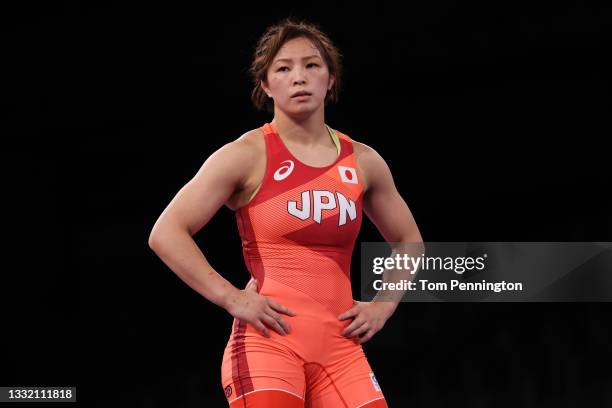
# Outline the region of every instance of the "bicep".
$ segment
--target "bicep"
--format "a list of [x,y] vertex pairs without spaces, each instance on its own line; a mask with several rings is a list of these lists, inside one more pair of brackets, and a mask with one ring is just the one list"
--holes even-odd
[[[214,153],[206,160],[193,178],[181,188],[160,216],[157,224],[164,222],[171,223],[176,226],[188,230],[191,236],[201,229],[240,186],[244,178],[245,168],[244,152],[233,143],[229,143]],[[241,167],[235,164],[242,163]]]
[[364,196],[363,207],[365,212],[387,242],[418,242],[422,240],[418,227],[408,206],[397,190],[391,172],[385,161],[375,151],[369,154],[365,168],[368,180],[368,188]]

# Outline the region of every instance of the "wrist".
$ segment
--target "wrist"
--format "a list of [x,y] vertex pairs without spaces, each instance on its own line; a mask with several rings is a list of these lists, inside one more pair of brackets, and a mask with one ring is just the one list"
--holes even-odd
[[387,319],[394,313],[397,307],[399,302],[387,301],[377,301],[379,302],[375,302],[382,311]]
[[233,311],[237,303],[241,290],[234,287],[230,285],[226,290],[220,297],[219,305],[229,313],[233,315]]

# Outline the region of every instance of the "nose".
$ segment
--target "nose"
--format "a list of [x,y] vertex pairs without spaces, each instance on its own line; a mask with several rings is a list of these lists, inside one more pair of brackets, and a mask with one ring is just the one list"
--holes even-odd
[[293,70],[294,74],[293,83],[295,85],[302,85],[306,83],[306,79],[304,69],[301,67],[297,67]]

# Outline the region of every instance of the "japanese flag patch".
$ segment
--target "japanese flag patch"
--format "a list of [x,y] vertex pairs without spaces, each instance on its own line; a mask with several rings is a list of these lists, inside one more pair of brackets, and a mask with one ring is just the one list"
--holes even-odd
[[341,166],[337,166],[338,169],[340,177],[343,182],[352,184],[356,184],[358,183],[357,174],[355,168],[351,167]]

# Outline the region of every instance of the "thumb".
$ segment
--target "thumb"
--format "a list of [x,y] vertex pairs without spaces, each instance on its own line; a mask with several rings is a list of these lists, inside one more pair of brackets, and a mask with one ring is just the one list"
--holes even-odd
[[251,290],[249,291],[257,292],[258,290],[258,283],[256,279],[252,278],[251,279],[248,283],[245,288],[245,290]]

